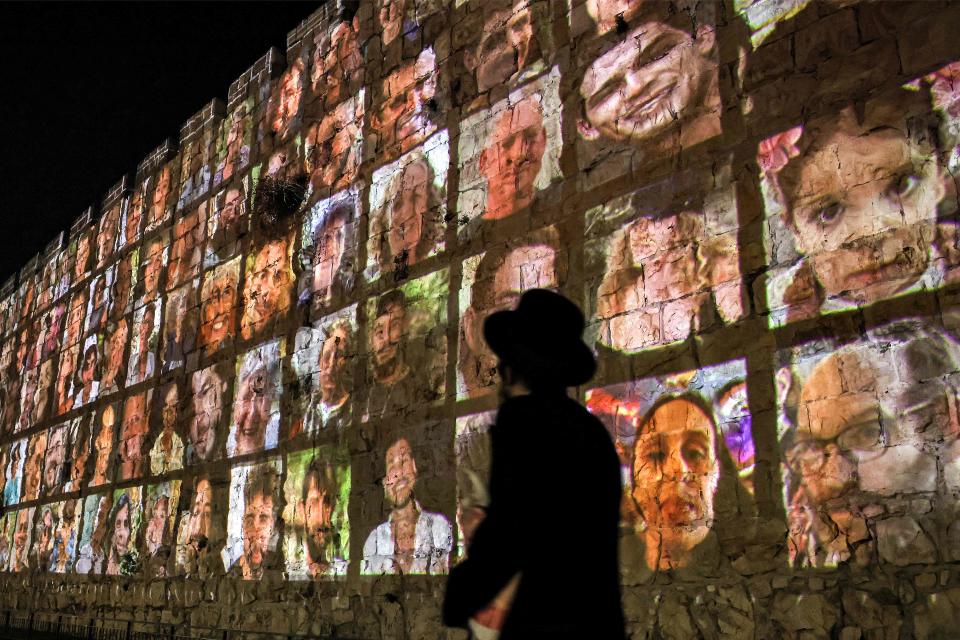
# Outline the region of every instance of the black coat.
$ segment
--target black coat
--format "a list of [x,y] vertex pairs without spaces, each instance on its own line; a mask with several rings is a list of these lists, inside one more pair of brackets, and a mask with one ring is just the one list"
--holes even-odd
[[621,486],[619,461],[612,440],[601,423],[576,402],[560,394],[535,394],[508,399],[500,408],[495,425],[491,428],[492,458],[488,515],[477,529],[465,560],[453,569],[449,577],[443,611],[444,624],[463,628],[472,615],[487,605],[518,571],[521,575],[518,591],[502,630],[501,640],[569,639],[622,640],[624,633],[618,570],[618,533]]

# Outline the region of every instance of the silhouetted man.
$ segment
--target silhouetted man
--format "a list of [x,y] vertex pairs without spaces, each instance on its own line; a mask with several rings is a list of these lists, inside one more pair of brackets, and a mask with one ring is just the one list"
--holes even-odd
[[[621,488],[619,462],[614,445],[602,424],[566,394],[566,387],[584,384],[593,376],[596,366],[592,353],[581,339],[585,319],[579,309],[562,296],[542,289],[526,291],[515,310],[493,313],[484,323],[484,337],[499,360],[503,401],[491,431],[492,453],[489,508],[473,534],[466,559],[451,571],[444,606],[444,624],[451,626],[483,626],[501,630],[501,639],[621,639],[625,637],[618,576],[618,531]],[[563,513],[572,503],[578,506],[577,548],[588,551],[587,562],[577,562],[575,571],[559,559],[570,556],[570,536],[545,534],[542,513]],[[576,466],[576,481],[567,484],[564,492],[544,493],[542,482],[555,471],[556,460],[566,460]],[[512,580],[516,589],[512,602],[504,603],[498,598],[501,614],[490,616],[493,601]]]

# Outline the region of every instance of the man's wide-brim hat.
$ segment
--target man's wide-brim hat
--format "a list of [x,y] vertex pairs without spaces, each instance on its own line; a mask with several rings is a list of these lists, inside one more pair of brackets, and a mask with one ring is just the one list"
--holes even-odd
[[570,386],[578,386],[592,378],[596,370],[596,362],[592,352],[581,339],[585,324],[583,314],[575,304],[561,295],[544,289],[533,289],[524,293],[515,309],[497,312],[487,317],[483,328],[484,336],[492,351],[505,363],[514,367],[532,382],[550,382]]

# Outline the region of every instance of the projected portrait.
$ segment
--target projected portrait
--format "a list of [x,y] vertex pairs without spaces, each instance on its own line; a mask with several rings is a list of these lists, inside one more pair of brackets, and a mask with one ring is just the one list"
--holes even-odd
[[229,115],[222,121],[217,139],[216,168],[213,178],[213,186],[216,187],[231,180],[237,172],[242,171],[249,164],[252,133],[252,118],[254,107],[254,99],[250,97],[239,103]]
[[119,322],[131,308],[131,295],[138,282],[139,264],[139,254],[134,250],[120,258],[113,270],[113,279],[110,293],[108,295],[110,307],[109,320]]
[[131,337],[129,358],[127,370],[126,386],[131,386],[139,383],[157,374],[157,349],[159,340],[161,307],[160,301],[143,306],[133,314],[134,333]]
[[549,186],[561,177],[559,160],[561,151],[560,106],[558,93],[559,71],[555,66],[549,74],[516,90],[489,109],[478,112],[463,121],[459,143],[460,193],[458,204],[458,218],[497,220],[530,206],[538,192]]
[[[445,329],[446,318],[445,309],[448,286],[448,271],[444,270],[411,282],[367,302],[369,362],[365,385],[368,391],[362,415],[363,421],[407,413],[419,404],[433,402],[443,397],[447,347]],[[419,348],[411,348],[410,344],[417,344]]]
[[443,250],[444,218],[446,214],[446,169],[448,161],[449,145],[445,130],[432,138],[422,147],[375,171],[370,192],[370,223],[368,247],[367,277],[371,279],[387,274],[404,274],[408,265],[413,265]]
[[495,391],[498,383],[497,360],[483,337],[482,328],[487,317],[495,312],[514,308],[523,292],[532,288],[556,289],[565,278],[567,258],[561,246],[560,235],[556,228],[548,227],[517,241],[494,246],[482,254],[465,259],[459,300],[461,323],[459,335],[458,366],[458,397],[474,397]]
[[108,538],[111,508],[113,504],[112,495],[108,493],[87,495],[84,500],[82,526],[76,558],[75,573],[85,575],[99,575],[103,573],[105,561],[108,550]]
[[287,578],[293,580],[316,580],[331,576],[346,576],[349,559],[349,534],[348,503],[351,483],[348,453],[331,446],[305,450],[287,455],[287,474],[284,486],[285,507],[283,512],[284,532],[283,547]]
[[746,371],[742,360],[679,374],[593,389],[587,393],[587,408],[604,422],[615,442],[625,480],[621,519],[625,537],[620,561],[628,575],[641,576],[651,571],[708,569],[716,566],[717,558],[747,541],[750,525],[745,515],[752,512],[753,442],[750,415],[742,395],[740,408],[730,404],[730,389],[744,380]]
[[113,495],[113,504],[110,510],[107,530],[108,542],[104,574],[109,575],[134,575],[139,572],[141,565],[141,558],[136,546],[136,541],[142,521],[142,487],[132,487],[126,489],[114,490]]
[[149,183],[149,180],[142,180],[135,188],[131,196],[122,217],[122,226],[123,230],[121,242],[121,246],[131,246],[139,240],[144,221],[143,216],[145,206],[146,194]]
[[191,391],[190,409],[192,409],[187,436],[187,463],[192,464],[215,459],[217,454],[218,434],[225,416],[224,408],[230,400],[227,394],[227,384],[232,375],[225,364],[217,364],[193,373],[190,379]]
[[406,574],[446,574],[449,569],[449,556],[453,546],[453,533],[448,519],[442,514],[425,510],[417,499],[416,490],[418,474],[416,457],[408,439],[402,436],[392,440],[385,453],[383,484],[387,519],[370,533],[364,543],[361,573],[365,575]]
[[159,391],[159,402],[154,403],[151,416],[151,432],[155,434],[154,442],[149,452],[151,474],[156,476],[183,468],[184,448],[183,441],[178,433],[180,416],[181,396],[179,384],[175,381],[162,386]]
[[623,353],[635,353],[656,345],[685,339],[691,334],[712,327],[734,322],[744,315],[743,290],[736,240],[736,207],[732,188],[721,172],[720,179],[697,170],[692,170],[590,210],[587,214],[589,233],[585,250],[589,273],[603,273],[602,279],[595,284],[596,298],[594,316],[599,322],[593,326],[599,345]]
[[117,247],[117,240],[119,228],[122,200],[118,200],[103,213],[98,223],[96,242],[97,252],[96,269],[102,269],[113,258],[113,254]]
[[146,463],[147,452],[144,445],[148,431],[148,409],[153,390],[148,391],[128,397],[123,404],[123,415],[117,448],[119,469],[118,474],[118,480],[127,480],[143,476]]
[[477,528],[486,516],[486,509],[490,502],[489,491],[489,482],[491,458],[491,444],[489,431],[496,418],[496,412],[486,412],[458,418],[456,422],[454,450],[456,459],[457,497],[457,528],[459,536],[457,543],[457,557],[463,558]]
[[103,344],[103,373],[100,383],[100,395],[106,395],[116,392],[124,382],[124,369],[126,349],[129,335],[129,328],[126,318],[121,318],[117,323],[108,327]]
[[360,20],[355,15],[352,20],[339,21],[331,28],[323,28],[315,30],[313,52],[310,70],[311,88],[316,100],[320,101],[320,111],[326,112],[361,90],[364,75],[363,56],[359,42]]
[[151,182],[152,189],[149,194],[145,204],[147,217],[146,222],[145,233],[149,233],[159,228],[169,220],[172,202],[172,162],[163,166]]
[[227,523],[227,544],[222,551],[223,564],[229,575],[248,580],[260,580],[267,570],[280,568],[278,554],[280,499],[282,459],[274,458],[267,461],[237,466],[231,470],[230,505]]
[[276,86],[269,97],[267,105],[267,118],[270,130],[280,140],[287,140],[293,131],[299,129],[302,117],[301,106],[302,108],[304,85],[306,81],[305,60],[300,56],[296,56],[281,76]]
[[0,516],[0,572],[5,572],[9,571],[10,561],[13,554],[13,537],[16,526],[16,517],[17,513],[14,511],[8,511],[2,516]]
[[70,300],[66,322],[66,326],[63,344],[63,348],[72,347],[77,344],[83,333],[84,323],[84,319],[88,302],[88,289],[84,287],[74,292]]
[[[957,488],[960,451],[956,444],[960,428],[953,405],[960,382],[956,374],[960,351],[954,339],[933,324],[907,333],[895,324],[867,335],[867,339],[842,346],[823,340],[781,355],[790,360],[777,374],[780,415],[781,448],[784,454],[784,484],[788,502],[790,559],[795,567],[831,568],[852,559],[885,525],[856,506],[863,504],[889,505],[902,490],[918,495],[932,495],[942,486]],[[881,545],[880,560],[899,564],[902,556],[913,562],[929,562],[937,537],[943,534],[945,504],[937,503],[933,511],[907,513]]]
[[291,268],[291,236],[285,236],[278,239],[266,242],[247,258],[245,283],[243,295],[243,312],[240,323],[242,339],[248,340],[268,329],[273,321],[283,316],[290,308],[294,275]]
[[108,270],[94,278],[90,285],[86,314],[85,333],[102,331],[107,319],[110,301],[110,294],[113,276],[112,270]]
[[356,339],[356,304],[317,323],[317,328],[303,327],[298,330],[296,338],[296,350],[293,357],[293,366],[298,380],[300,415],[291,428],[290,438],[302,434],[312,438],[325,430],[339,430],[349,426],[354,416],[354,389],[355,363],[359,360]]
[[64,302],[54,306],[44,315],[42,320],[43,332],[41,352],[41,359],[46,359],[55,354],[59,351],[62,337],[66,322],[67,306]]
[[55,413],[60,416],[73,408],[75,400],[75,388],[77,368],[79,362],[81,345],[77,344],[70,348],[65,348],[61,353],[58,373],[54,393]]
[[420,52],[415,60],[407,60],[381,80],[375,100],[376,106],[371,117],[371,125],[376,138],[376,150],[391,157],[411,149],[425,140],[440,128],[439,115],[444,110],[438,106],[446,100],[443,90],[438,86],[440,82],[435,52],[431,46]]
[[167,262],[169,250],[167,234],[163,233],[146,242],[140,247],[139,268],[140,274],[137,283],[137,306],[157,300],[160,294],[160,284],[164,266]]
[[480,35],[476,46],[466,49],[464,59],[465,68],[473,74],[477,95],[505,85],[515,86],[542,72],[544,68],[541,46],[541,40],[548,35],[541,25],[547,17],[547,3],[536,0],[497,0],[482,2],[473,1],[482,16],[482,29],[477,30]]
[[199,347],[203,348],[205,355],[212,355],[232,341],[235,335],[237,319],[237,299],[239,287],[241,260],[239,257],[213,269],[206,274],[200,298],[200,308]]
[[120,409],[119,403],[102,406],[94,415],[93,432],[93,445],[94,467],[88,486],[96,487],[106,483],[112,479],[114,470],[114,449],[119,433],[118,425]]
[[[939,136],[928,89],[917,90],[906,88],[883,93],[866,102],[862,109],[852,104],[827,117],[821,117],[761,142],[758,159],[763,173],[764,198],[767,211],[771,260],[780,267],[767,284],[772,323],[777,324],[865,305],[914,290],[934,288],[942,283],[944,260],[934,240],[938,210],[946,194],[945,169],[946,136]],[[825,168],[828,157],[832,168]]]
[[69,470],[66,458],[68,453],[69,437],[69,425],[65,424],[49,428],[47,435],[47,447],[44,455],[42,475],[43,480],[42,491],[42,496],[51,496],[61,492],[65,478],[65,472]]
[[78,499],[71,499],[52,505],[56,524],[51,541],[51,550],[49,562],[46,569],[50,572],[62,574],[72,572],[77,553],[80,533],[80,521],[82,502]]
[[80,353],[79,369],[75,375],[75,380],[73,384],[74,397],[73,402],[73,408],[81,407],[93,401],[100,395],[100,380],[102,368],[101,344],[98,336],[95,334],[90,336],[84,341]]
[[33,530],[33,521],[36,507],[13,512],[16,520],[13,536],[13,546],[10,558],[9,570],[16,573],[30,571],[29,554]]
[[280,404],[282,389],[280,361],[284,354],[285,341],[281,338],[261,345],[238,357],[232,421],[226,447],[227,455],[231,457],[276,447],[278,442],[280,421]]
[[[95,229],[89,228],[79,233],[72,243],[72,252],[74,256],[73,263],[72,279],[74,283],[78,283],[88,276],[95,263],[94,250],[91,235]],[[22,309],[31,309],[35,294],[32,290],[26,295],[21,297]]]
[[50,358],[42,363],[39,367],[37,375],[37,386],[33,397],[32,420],[34,424],[41,422],[51,415],[52,395],[54,384],[54,359]]
[[345,300],[354,288],[358,271],[357,254],[359,211],[358,195],[354,189],[340,193],[313,206],[304,221],[301,244],[301,263],[304,267],[299,287],[298,303],[302,305],[309,305],[311,316],[315,317],[327,309]]
[[246,231],[248,223],[246,195],[249,191],[249,176],[236,182],[217,194],[213,200],[213,209],[207,219],[207,241],[204,256],[204,267],[215,266],[239,253],[239,239]]
[[91,415],[82,415],[71,420],[69,424],[67,458],[64,463],[64,474],[65,480],[63,488],[64,492],[79,491],[84,485],[84,481],[87,476],[88,464],[91,459],[92,436],[91,429]]
[[176,204],[177,211],[184,209],[188,204],[205,194],[209,188],[211,180],[211,161],[213,152],[214,136],[212,128],[207,124],[199,134],[194,134],[191,140],[181,140],[180,147],[180,155],[179,193]]
[[203,245],[206,233],[207,223],[207,209],[209,201],[205,200],[194,209],[176,221],[173,230],[172,243],[167,267],[166,290],[169,291],[199,276],[203,257]]
[[202,475],[195,478],[191,484],[183,484],[186,495],[189,491],[188,510],[181,512],[176,540],[175,565],[177,575],[194,576],[204,576],[214,569],[222,571],[223,566],[220,553],[225,540],[224,522],[226,521],[226,499],[220,500],[219,492],[225,491],[226,487],[215,485],[208,476]]
[[3,506],[15,506],[20,500],[25,463],[27,458],[28,444],[27,439],[22,439],[5,446],[8,452],[4,467]]
[[195,280],[184,285],[167,296],[163,330],[162,365],[162,372],[168,372],[183,366],[186,362],[188,355],[193,353],[196,347],[198,331],[198,314],[199,310],[196,297],[199,286],[199,280]]
[[177,515],[176,510],[180,496],[181,480],[172,480],[160,484],[147,486],[144,501],[144,527],[143,544],[144,564],[150,577],[167,577],[168,561],[173,553],[174,543],[173,529]]
[[312,193],[324,197],[328,194],[347,187],[355,180],[359,166],[362,161],[362,129],[364,92],[361,88],[357,95],[336,105],[319,120],[307,127],[305,134],[305,169],[310,175],[310,188]]
[[24,466],[23,479],[23,490],[21,502],[26,502],[38,499],[40,495],[42,477],[47,441],[47,432],[38,432],[29,438]]

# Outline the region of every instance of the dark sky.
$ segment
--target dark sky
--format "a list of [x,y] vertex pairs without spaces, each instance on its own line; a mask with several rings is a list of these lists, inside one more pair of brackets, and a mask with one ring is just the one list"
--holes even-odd
[[0,178],[2,185],[0,283],[38,252],[90,204],[99,204],[103,194],[169,135],[176,138],[181,125],[214,97],[226,98],[228,86],[273,45],[284,51],[286,35],[323,2],[296,2],[4,3],[0,4],[0,55],[4,65],[0,106],[3,142],[0,148]]

